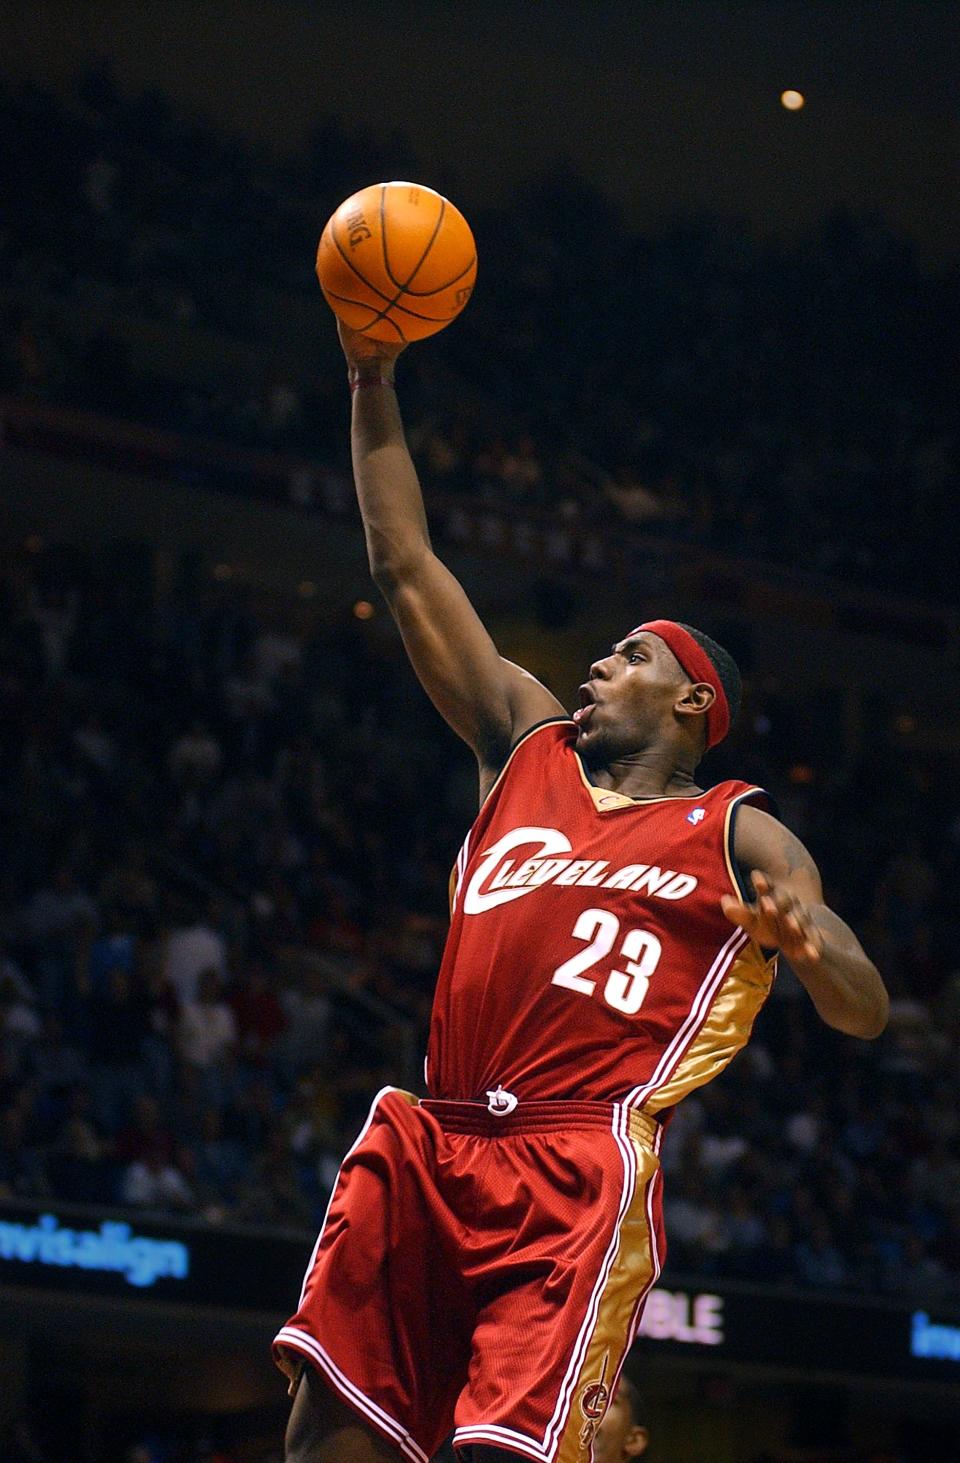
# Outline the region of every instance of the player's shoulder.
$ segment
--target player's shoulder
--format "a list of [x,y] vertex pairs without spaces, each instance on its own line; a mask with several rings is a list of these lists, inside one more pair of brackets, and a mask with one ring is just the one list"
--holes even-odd
[[707,793],[707,807],[711,804],[722,816],[725,844],[729,855],[739,860],[743,844],[756,840],[748,834],[754,832],[756,819],[767,825],[778,826],[776,815],[777,809],[774,800],[762,786],[736,779],[728,779],[715,784]]
[[736,822],[735,837],[735,854],[738,860],[750,867],[756,867],[783,877],[804,868],[815,873],[815,862],[803,843],[775,814],[762,806],[746,804]]
[[705,791],[704,796],[719,801],[736,805],[743,808],[753,808],[761,810],[768,815],[776,816],[776,805],[771,795],[760,785],[736,779],[726,779],[712,785]]

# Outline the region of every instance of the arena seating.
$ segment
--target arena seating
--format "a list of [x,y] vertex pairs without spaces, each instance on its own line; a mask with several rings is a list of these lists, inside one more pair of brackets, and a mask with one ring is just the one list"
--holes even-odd
[[[82,557],[25,555],[4,575],[0,624],[0,786],[7,845],[0,899],[0,1193],[313,1228],[372,1091],[397,1075],[397,1052],[421,1045],[443,933],[447,871],[471,812],[460,752],[425,707],[405,669],[373,655],[363,625],[351,617],[313,630],[225,585],[166,593],[107,578]],[[411,443],[427,484],[446,493],[659,536],[664,543],[700,543],[947,601],[957,589],[930,567],[955,560],[942,513],[956,480],[949,374],[959,330],[956,290],[876,221],[838,218],[789,248],[736,237],[703,219],[640,239],[610,216],[610,261],[582,284],[582,186],[554,179],[521,209],[477,219],[482,282],[463,324],[404,364]],[[853,920],[889,979],[894,999],[889,1032],[869,1047],[826,1032],[786,971],[748,1052],[718,1085],[683,1105],[666,1146],[671,1264],[687,1271],[943,1301],[960,1299],[960,974],[952,961],[960,902],[960,820],[923,763],[877,754],[807,800],[785,760],[769,760],[769,781],[822,862],[834,905]],[[0,232],[1,390],[14,399],[74,407],[204,440],[295,455],[343,475],[346,444],[335,431],[314,356],[289,346],[285,375],[264,368],[261,387],[154,374],[124,345],[124,319],[261,346],[277,342],[277,314],[322,316],[309,266],[324,211],[394,161],[328,127],[310,157],[269,166],[237,141],[178,117],[161,97],[123,98],[102,76],[84,78],[68,102],[24,90],[0,92],[0,186],[28,203]],[[628,252],[636,277],[630,300],[615,298],[613,264]],[[484,275],[511,284],[484,294]]]

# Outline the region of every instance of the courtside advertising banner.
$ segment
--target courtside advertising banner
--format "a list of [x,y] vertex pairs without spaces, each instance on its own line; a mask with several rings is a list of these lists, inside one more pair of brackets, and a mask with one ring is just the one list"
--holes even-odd
[[[314,1241],[311,1236],[180,1223],[168,1218],[55,1204],[27,1205],[8,1202],[0,1204],[0,1304],[28,1303],[27,1290],[56,1291],[127,1300],[134,1306],[149,1307],[173,1302],[282,1315],[291,1292],[297,1290]],[[635,1346],[639,1355],[664,1355],[768,1365],[777,1369],[810,1368],[842,1377],[880,1377],[960,1383],[960,1311],[929,1304],[907,1305],[679,1277],[664,1277],[648,1299]]]

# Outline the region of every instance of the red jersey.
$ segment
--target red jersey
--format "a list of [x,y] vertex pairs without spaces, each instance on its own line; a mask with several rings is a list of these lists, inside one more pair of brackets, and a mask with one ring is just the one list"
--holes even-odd
[[720,895],[738,891],[732,851],[735,811],[743,801],[768,802],[761,789],[730,780],[697,795],[636,800],[592,785],[575,750],[576,726],[564,719],[535,726],[516,746],[461,848],[452,880],[451,925],[438,980],[428,1049],[427,1080],[434,1098],[482,1100],[501,1087],[518,1099],[584,1099],[621,1102],[656,1114],[717,1075],[745,1043],[774,978],[775,963],[721,912]]

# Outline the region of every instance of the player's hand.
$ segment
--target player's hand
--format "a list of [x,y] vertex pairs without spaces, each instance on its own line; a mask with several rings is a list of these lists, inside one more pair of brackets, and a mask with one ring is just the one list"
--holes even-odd
[[754,870],[751,879],[758,899],[753,903],[743,903],[731,895],[721,896],[722,911],[730,921],[744,929],[759,945],[769,948],[777,947],[791,963],[814,964],[820,960],[823,950],[823,937],[808,908],[790,891],[773,885],[762,872]]
[[379,363],[384,370],[384,374],[392,374],[393,363],[405,347],[406,342],[391,343],[376,340],[351,328],[338,318],[337,323],[338,335],[350,370]]

